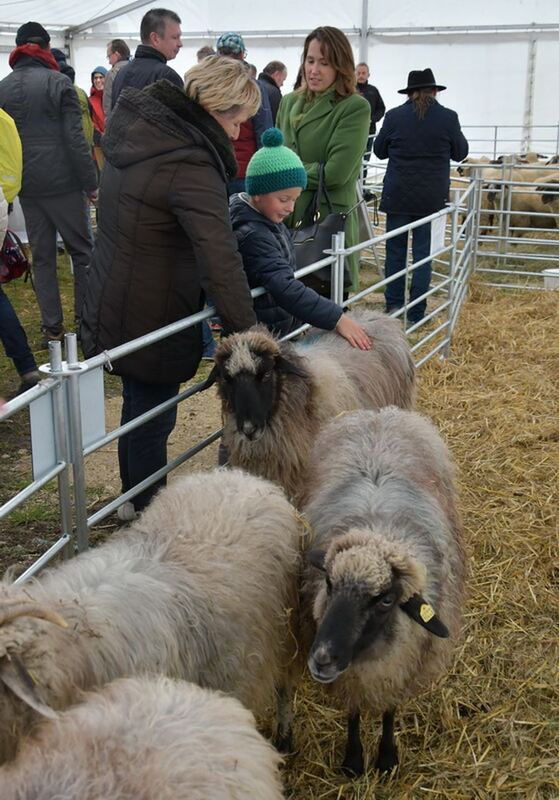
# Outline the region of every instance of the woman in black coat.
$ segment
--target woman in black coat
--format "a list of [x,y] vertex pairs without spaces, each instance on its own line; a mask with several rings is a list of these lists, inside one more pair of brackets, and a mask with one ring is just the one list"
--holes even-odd
[[[408,100],[402,105],[387,112],[383,125],[373,145],[374,154],[381,159],[389,158],[384,182],[380,210],[387,213],[386,228],[387,232],[408,224],[442,209],[448,201],[450,178],[450,159],[460,161],[468,155],[468,144],[461,131],[457,113],[442,106],[436,101],[436,94],[447,87],[437,85],[430,69],[409,72],[408,86],[398,92],[408,95]],[[406,232],[386,241],[386,278],[403,269],[406,264],[408,237]],[[429,257],[431,240],[430,222],[413,230],[412,239],[413,262]],[[431,261],[427,262],[413,271],[409,300],[410,304],[428,291],[431,277]],[[405,276],[386,285],[385,300],[387,313],[405,305]],[[427,299],[421,299],[407,313],[408,321],[415,323],[423,318]]]
[[[192,68],[186,75],[186,92],[164,79],[141,90],[125,88],[111,116],[102,144],[106,161],[100,188],[98,236],[91,267],[82,328],[82,346],[87,357],[117,346],[200,311],[209,292],[227,331],[238,331],[256,323],[248,285],[229,218],[227,185],[237,169],[231,141],[237,137],[240,124],[254,114],[260,103],[260,93],[241,63],[215,56]],[[180,383],[195,376],[202,354],[202,333],[199,324],[120,359],[113,366],[123,383],[122,424],[177,395]],[[176,406],[119,439],[119,460],[122,488],[125,492],[166,464],[166,442],[176,420]],[[164,478],[133,497],[136,512],[145,507]]]

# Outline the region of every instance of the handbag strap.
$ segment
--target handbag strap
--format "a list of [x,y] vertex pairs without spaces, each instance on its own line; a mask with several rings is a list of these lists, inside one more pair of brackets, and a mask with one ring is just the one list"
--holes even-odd
[[309,211],[311,215],[310,222],[318,222],[320,215],[320,208],[323,196],[327,204],[329,213],[333,212],[332,204],[327,190],[325,184],[325,180],[324,176],[325,166],[323,162],[320,162],[318,166],[318,185],[307,207],[303,216],[303,220],[308,220]]

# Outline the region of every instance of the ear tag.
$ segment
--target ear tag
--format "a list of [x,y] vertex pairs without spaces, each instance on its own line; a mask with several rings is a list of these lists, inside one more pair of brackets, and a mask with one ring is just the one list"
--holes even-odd
[[435,615],[435,612],[431,605],[427,603],[423,603],[420,607],[419,612],[421,618],[424,623],[428,623]]

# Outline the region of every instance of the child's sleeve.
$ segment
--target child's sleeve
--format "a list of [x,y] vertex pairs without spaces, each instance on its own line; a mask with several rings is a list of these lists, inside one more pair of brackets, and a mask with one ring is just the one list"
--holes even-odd
[[321,296],[294,277],[293,268],[274,235],[271,231],[265,230],[257,235],[253,232],[246,235],[239,244],[244,266],[251,288],[262,286],[272,295],[277,305],[301,321],[328,330],[334,329],[342,313],[341,307],[327,298]]

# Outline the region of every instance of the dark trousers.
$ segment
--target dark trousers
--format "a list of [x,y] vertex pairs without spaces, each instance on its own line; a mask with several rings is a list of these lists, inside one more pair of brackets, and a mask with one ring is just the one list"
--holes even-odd
[[60,298],[57,275],[57,230],[60,234],[67,250],[72,259],[74,278],[74,312],[77,319],[81,318],[88,269],[91,257],[92,245],[87,198],[83,192],[77,191],[58,195],[32,198],[24,197],[20,198],[33,258],[33,271],[34,285],[43,326],[51,331],[60,331],[63,326],[63,311]]
[[[408,243],[408,233],[404,233],[386,241],[386,250],[385,273],[387,278],[403,269],[406,263]],[[431,227],[429,223],[412,230],[412,245],[413,263],[429,256],[431,243]],[[409,296],[410,303],[429,290],[431,276],[431,262],[429,261],[413,271]],[[405,275],[385,286],[385,299],[387,310],[405,305]],[[406,214],[396,214],[388,213],[386,219],[386,228],[387,232],[416,221],[419,217]],[[426,298],[411,309],[408,315],[408,319],[413,322],[421,319],[424,315],[426,307]]]
[[367,179],[368,171],[368,166],[372,150],[374,135],[369,135],[367,141],[364,157],[368,165],[364,167],[363,176],[365,181]]
[[[118,445],[119,465],[123,491],[127,491],[150,475],[167,464],[167,440],[176,423],[177,410],[175,406],[127,434],[120,437]],[[127,377],[122,377],[123,391],[123,401],[121,417],[121,425],[127,422],[178,394],[180,384],[153,384]],[[159,488],[166,484],[166,478],[162,478],[134,497],[132,501],[136,510],[142,510],[150,501]]]
[[37,369],[36,361],[30,349],[26,335],[8,296],[4,292],[0,285],[0,339],[8,358],[12,360],[20,376]]

